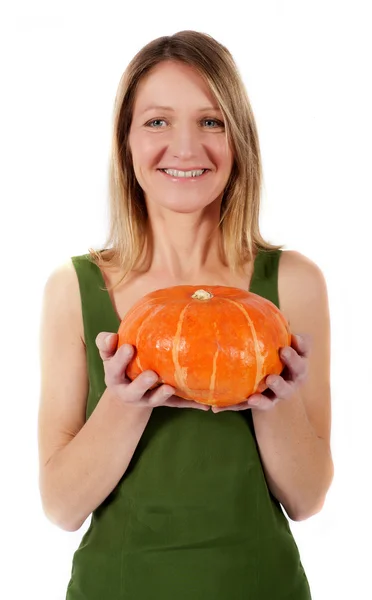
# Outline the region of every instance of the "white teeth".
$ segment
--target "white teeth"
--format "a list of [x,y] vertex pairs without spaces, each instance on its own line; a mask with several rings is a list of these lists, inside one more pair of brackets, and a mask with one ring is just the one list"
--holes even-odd
[[172,176],[177,177],[196,177],[202,175],[205,171],[206,169],[202,170],[186,171],[181,171],[169,169],[163,169],[163,171]]

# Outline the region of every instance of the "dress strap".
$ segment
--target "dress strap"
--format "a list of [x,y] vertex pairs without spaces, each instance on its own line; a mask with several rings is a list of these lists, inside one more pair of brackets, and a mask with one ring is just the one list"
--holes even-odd
[[262,296],[274,303],[279,309],[278,278],[279,262],[282,251],[281,249],[269,251],[263,250],[259,250],[255,260],[253,273],[249,289],[252,292]]

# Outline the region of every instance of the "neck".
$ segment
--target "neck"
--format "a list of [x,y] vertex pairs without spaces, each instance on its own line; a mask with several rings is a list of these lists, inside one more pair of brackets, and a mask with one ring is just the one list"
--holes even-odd
[[149,270],[155,275],[172,278],[181,281],[196,277],[203,272],[212,271],[224,264],[222,254],[221,236],[217,219],[201,217],[194,214],[189,215],[172,213],[167,216],[163,216],[149,221],[149,239],[151,250],[149,262]]

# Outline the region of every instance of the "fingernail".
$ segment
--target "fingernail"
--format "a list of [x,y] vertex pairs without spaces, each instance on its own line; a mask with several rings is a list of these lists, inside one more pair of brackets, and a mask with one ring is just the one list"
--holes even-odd
[[253,406],[254,407],[258,405],[259,405],[260,401],[259,399],[253,399],[248,402],[249,407],[250,406]]
[[111,335],[106,336],[105,341],[106,347],[109,348],[110,348],[113,337],[113,334],[109,334]]

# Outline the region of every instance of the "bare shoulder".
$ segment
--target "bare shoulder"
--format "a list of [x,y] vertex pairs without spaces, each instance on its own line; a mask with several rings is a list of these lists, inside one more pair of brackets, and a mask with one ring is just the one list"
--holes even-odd
[[66,291],[66,295],[70,292],[75,290],[78,283],[76,272],[71,259],[67,259],[55,267],[49,274],[46,280],[44,288],[44,292],[49,293]]
[[292,284],[301,286],[305,283],[310,284],[316,284],[320,285],[325,282],[323,273],[320,267],[311,259],[298,251],[290,250],[283,250],[281,254],[279,272],[281,278],[285,281]]
[[44,287],[43,304],[43,311],[47,310],[49,306],[56,309],[62,307],[69,319],[74,323],[82,341],[84,342],[84,335],[79,284],[77,274],[71,259],[69,258],[55,267],[50,273],[46,280]]
[[64,261],[55,267],[50,273],[46,281],[45,289],[53,289],[57,287],[62,287],[68,284],[70,290],[75,287],[78,282],[76,272],[71,258]]
[[280,305],[284,313],[290,312],[293,318],[293,313],[308,311],[312,306],[322,304],[324,309],[328,307],[327,287],[324,275],[320,267],[312,260],[298,251],[288,250],[283,250],[281,256],[279,264],[278,282],[278,286]]

